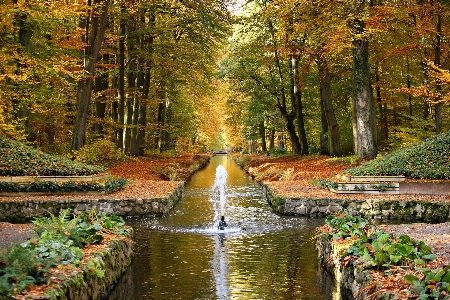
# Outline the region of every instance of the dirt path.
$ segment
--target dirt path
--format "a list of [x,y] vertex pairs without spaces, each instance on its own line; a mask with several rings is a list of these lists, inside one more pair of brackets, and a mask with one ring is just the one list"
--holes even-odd
[[0,222],[0,249],[5,249],[10,247],[11,245],[24,242],[31,238],[36,236],[33,230],[33,224],[12,224],[4,222]]

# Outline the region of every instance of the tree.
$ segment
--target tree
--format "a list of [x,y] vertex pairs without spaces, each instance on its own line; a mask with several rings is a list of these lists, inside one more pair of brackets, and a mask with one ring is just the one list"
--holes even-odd
[[84,51],[83,69],[85,72],[85,77],[78,81],[77,90],[76,114],[72,136],[71,150],[79,150],[85,143],[87,124],[87,120],[90,106],[93,87],[96,74],[96,68],[108,23],[108,15],[110,0],[95,0],[92,4],[89,0],[89,10],[84,18],[80,23],[80,26],[85,32],[81,39],[86,44]]

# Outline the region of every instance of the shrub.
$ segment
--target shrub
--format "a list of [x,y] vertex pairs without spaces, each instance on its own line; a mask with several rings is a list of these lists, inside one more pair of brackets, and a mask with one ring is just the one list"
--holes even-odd
[[270,155],[276,157],[284,156],[288,154],[286,149],[284,148],[273,148],[269,150]]
[[[8,250],[0,253],[0,298],[3,299],[16,293],[22,291],[30,285],[35,285],[46,283],[50,280],[50,268],[60,265],[68,265],[77,266],[83,257],[82,247],[87,244],[95,244],[101,242],[105,233],[109,232],[129,237],[130,231],[125,226],[123,219],[117,215],[99,213],[95,211],[85,212],[73,216],[70,210],[62,210],[58,217],[52,214],[48,217],[36,218],[33,222],[35,226],[35,231],[39,234],[39,238],[30,240],[19,245],[15,245]],[[99,267],[98,261],[88,262],[88,268],[95,276],[100,277],[105,275]]]
[[345,170],[341,172],[357,176],[392,176],[403,175],[409,178],[422,179],[439,179],[446,180],[450,179],[450,130],[449,132],[435,136],[407,148],[386,155],[368,162],[358,167]]
[[92,143],[72,152],[71,158],[78,162],[89,164],[97,164],[104,161],[111,160],[123,160],[127,157],[120,151],[113,142],[106,140],[97,140]]
[[13,141],[4,137],[0,136],[0,176],[65,176],[88,175],[98,174],[107,170],[103,167],[83,164],[74,162],[66,158],[58,156],[47,154],[32,147],[23,144],[17,141]]

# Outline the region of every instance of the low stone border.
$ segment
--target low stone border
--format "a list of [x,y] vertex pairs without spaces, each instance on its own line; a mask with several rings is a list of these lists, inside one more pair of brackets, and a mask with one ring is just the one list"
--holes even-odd
[[124,216],[156,215],[161,216],[166,214],[182,199],[184,192],[184,182],[181,182],[175,190],[168,196],[163,198],[143,199],[112,199],[108,198],[90,199],[64,199],[60,198],[56,199],[34,200],[20,200],[15,199],[0,201],[0,221],[16,223],[26,221],[38,217],[49,215],[49,213],[58,214],[61,210],[70,208],[74,211],[81,211],[94,210]]
[[96,182],[109,179],[108,178],[112,176],[109,174],[99,174],[101,175],[83,176],[10,176],[0,177],[0,182],[21,183],[28,183],[45,181],[60,182]]
[[352,211],[356,211],[370,219],[391,219],[412,221],[414,220],[432,222],[443,222],[450,221],[450,202],[446,202],[442,203],[410,200],[375,200],[371,199],[363,200],[354,200],[350,201],[346,199],[332,198],[319,199],[313,198],[285,198],[277,196],[266,184],[262,184],[263,194],[265,198],[271,206],[274,211],[282,215],[290,215],[316,217],[323,217],[331,215],[343,210]]
[[[27,294],[14,297],[17,299],[76,300],[89,300],[100,299],[107,294],[110,287],[117,282],[131,262],[133,253],[133,243],[130,239],[123,238],[110,241],[107,247],[90,254],[88,258],[82,261],[82,266],[79,268],[74,268],[70,274],[62,275],[52,275],[57,277],[59,282],[53,283],[44,290],[41,295],[36,296]],[[104,277],[97,276],[91,269],[93,265],[98,270],[104,272]]]

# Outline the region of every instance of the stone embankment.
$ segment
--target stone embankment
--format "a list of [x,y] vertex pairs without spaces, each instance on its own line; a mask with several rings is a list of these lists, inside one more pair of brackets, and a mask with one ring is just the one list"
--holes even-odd
[[146,199],[135,198],[123,199],[113,199],[101,196],[97,199],[82,199],[82,197],[75,199],[54,198],[46,199],[27,200],[13,199],[0,201],[0,221],[17,223],[22,222],[51,213],[56,215],[63,209],[71,209],[75,212],[93,210],[124,216],[155,215],[161,216],[166,214],[182,199],[184,191],[184,182],[180,182],[177,188],[166,197]]
[[[387,200],[373,199],[368,198],[364,200],[358,199],[353,200],[334,198],[294,197],[286,198],[276,195],[267,184],[261,183],[264,196],[275,212],[282,215],[289,215],[313,217],[323,217],[337,213],[341,211],[357,212],[369,219],[418,221],[433,222],[445,222],[450,220],[450,203],[419,200],[395,200],[391,199]],[[387,300],[394,299],[403,299],[396,296],[395,291],[388,291],[380,288],[370,275],[370,270],[364,268],[354,260],[343,262],[341,253],[342,247],[334,242],[325,234],[316,238],[316,248],[318,252],[319,265],[327,272],[333,275],[335,279],[335,286],[339,294],[345,299],[354,299],[358,300],[373,299]]]
[[80,267],[71,269],[67,272],[62,272],[62,274],[54,274],[52,278],[52,283],[42,289],[37,293],[31,293],[14,296],[15,299],[75,300],[88,300],[101,299],[107,294],[110,289],[119,279],[131,263],[133,252],[133,243],[131,239],[127,238],[119,238],[110,240],[106,246],[89,254],[82,262]]
[[342,299],[353,299],[358,300],[375,299],[382,300],[399,299],[389,291],[377,292],[377,283],[373,281],[370,275],[370,270],[364,268],[353,260],[347,262],[345,266],[340,254],[340,250],[338,246],[332,242],[332,240],[325,235],[323,235],[316,238],[316,248],[318,252],[318,263],[323,269],[333,275],[335,279],[335,285]]
[[435,202],[420,200],[402,200],[400,197],[397,201],[391,199],[387,200],[373,199],[368,198],[363,200],[359,199],[352,200],[344,199],[340,199],[338,194],[333,198],[298,197],[284,198],[276,195],[267,184],[262,183],[263,193],[266,199],[275,212],[284,215],[290,215],[316,217],[322,217],[333,214],[343,210],[352,211],[356,211],[370,219],[391,219],[413,221],[440,222],[445,222],[450,220],[450,202]]

